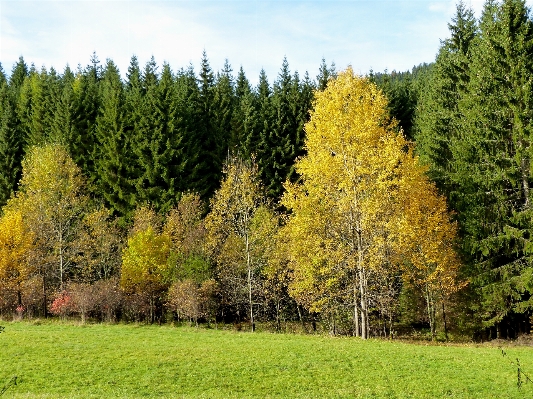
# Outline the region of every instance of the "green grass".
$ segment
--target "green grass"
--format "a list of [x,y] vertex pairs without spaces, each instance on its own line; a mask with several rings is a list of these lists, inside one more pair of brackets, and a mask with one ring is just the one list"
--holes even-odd
[[8,398],[275,398],[533,398],[533,383],[517,388],[517,369],[508,362],[518,357],[525,372],[533,377],[533,349],[526,347],[507,347],[508,358],[503,358],[497,347],[468,345],[454,346],[438,346],[349,338],[222,331],[166,326],[106,325],[76,325],[64,323],[2,323],[6,329],[0,336],[0,389],[14,375],[18,375],[18,385],[11,388],[3,395]]

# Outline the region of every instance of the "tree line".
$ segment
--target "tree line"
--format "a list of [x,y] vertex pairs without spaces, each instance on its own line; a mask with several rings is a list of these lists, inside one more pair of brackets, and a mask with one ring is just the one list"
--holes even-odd
[[[94,55],[90,66],[58,76],[54,71],[28,69],[21,58],[8,79],[2,73],[0,141],[3,209],[0,243],[7,243],[0,283],[3,312],[77,314],[103,319],[148,320],[183,318],[196,322],[268,322],[280,330],[286,321],[298,321],[313,327],[319,322],[333,332],[363,336],[426,331],[432,337],[454,333],[476,337],[514,337],[531,329],[530,173],[531,89],[533,60],[532,21],[524,0],[488,1],[480,19],[461,1],[434,63],[405,72],[373,73],[362,79],[349,70],[338,73],[323,61],[316,81],[290,73],[286,59],[272,87],[262,71],[258,86],[252,89],[241,68],[235,79],[228,63],[217,75],[211,71],[205,52],[198,77],[191,67],[174,73],[164,64],[161,73],[152,59],[141,72],[134,56],[124,82],[110,59],[102,69]],[[14,264],[28,266],[5,274]]]
[[16,188],[21,175],[21,162],[29,148],[49,143],[66,145],[72,158],[87,178],[90,195],[101,200],[115,215],[130,221],[137,204],[149,203],[159,212],[166,212],[176,203],[181,193],[189,190],[199,193],[204,201],[212,196],[220,181],[223,162],[229,153],[238,153],[245,157],[255,154],[270,199],[279,199],[285,179],[294,175],[292,167],[295,158],[302,154],[304,124],[307,120],[314,89],[325,86],[329,77],[335,73],[334,66],[328,67],[323,59],[316,81],[311,79],[307,73],[301,78],[297,72],[292,74],[285,58],[278,76],[271,86],[264,71],[260,73],[258,87],[252,87],[241,67],[235,77],[228,61],[220,72],[214,73],[204,51],[198,76],[192,66],[173,72],[168,64],[159,67],[153,58],[142,69],[134,55],[123,81],[115,63],[108,59],[103,67],[94,53],[89,66],[73,71],[67,66],[61,75],[52,68],[38,70],[32,65],[29,69],[21,56],[8,77],[0,67],[0,106],[2,110],[0,129],[0,204],[4,205]]
[[19,314],[79,315],[83,321],[88,318],[158,321],[175,318],[212,323],[248,321],[253,332],[257,320],[270,323],[279,331],[287,321],[310,321],[314,327],[319,320],[333,332],[369,338],[370,334],[393,335],[400,310],[398,299],[403,289],[424,304],[432,338],[436,335],[436,307],[461,287],[456,273],[460,264],[453,247],[457,228],[448,215],[444,198],[438,194],[407,140],[396,129],[396,122],[388,117],[385,97],[373,83],[348,69],[329,81],[324,91],[316,93],[315,107],[306,126],[305,154],[296,159],[294,167],[299,177],[294,183],[288,176],[284,183],[284,192],[278,204],[270,199],[254,155],[245,159],[238,154],[227,156],[222,172],[223,176],[206,209],[199,193],[186,192],[165,215],[148,203],[137,206],[127,232],[108,208],[90,199],[87,179],[71,157],[65,145],[54,143],[31,147],[22,163],[22,176],[16,194],[7,201],[0,222],[0,267],[4,307]]

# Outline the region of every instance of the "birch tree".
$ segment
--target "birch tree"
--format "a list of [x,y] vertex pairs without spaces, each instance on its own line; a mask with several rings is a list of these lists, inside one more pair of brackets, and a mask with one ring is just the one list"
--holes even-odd
[[[246,300],[252,331],[255,331],[254,306],[255,286],[259,277],[258,264],[258,259],[253,256],[256,243],[253,239],[253,224],[255,215],[265,202],[258,174],[257,167],[253,161],[246,162],[236,157],[231,157],[224,167],[224,177],[220,189],[216,191],[211,203],[211,212],[206,216],[207,242],[210,254],[217,264],[218,270],[226,272],[234,282],[228,285],[236,285],[240,287],[230,287],[240,289],[243,273],[246,289]],[[228,268],[229,264],[234,266]]]
[[[412,190],[421,188],[412,182],[426,182],[425,168],[419,165],[409,142],[400,134],[396,133],[395,122],[389,119],[386,109],[387,101],[377,87],[366,79],[354,75],[350,68],[331,81],[323,92],[318,92],[310,120],[306,125],[306,155],[297,161],[296,170],[302,181],[296,184],[286,183],[286,191],[282,202],[292,213],[282,233],[289,239],[290,264],[294,274],[289,290],[297,301],[312,311],[334,314],[342,307],[352,307],[354,335],[369,338],[370,287],[379,290],[380,273],[401,273],[401,262],[411,262],[409,251],[402,248],[399,227]],[[410,236],[416,240],[421,236],[435,237],[418,224],[416,233]],[[437,195],[434,190],[417,196],[422,202]],[[410,222],[422,222],[421,219],[411,218]],[[441,223],[450,223],[444,217]],[[440,259],[434,261],[440,265]]]

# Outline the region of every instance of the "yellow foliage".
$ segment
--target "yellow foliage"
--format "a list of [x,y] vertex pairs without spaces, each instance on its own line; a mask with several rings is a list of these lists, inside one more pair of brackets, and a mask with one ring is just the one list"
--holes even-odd
[[22,215],[21,211],[8,209],[0,219],[0,286],[4,286],[19,291],[23,282],[29,278],[34,269],[28,263],[29,252],[33,244],[33,235],[23,223]]
[[146,292],[152,294],[168,287],[171,279],[171,268],[168,262],[170,251],[170,240],[168,236],[163,234],[159,235],[155,233],[151,226],[145,230],[136,232],[133,236],[129,238],[127,247],[123,250],[121,274],[121,287],[127,291],[138,292]]
[[286,192],[281,203],[291,211],[290,218],[280,234],[288,241],[290,261],[293,272],[290,293],[301,303],[313,311],[321,311],[331,302],[342,300],[353,304],[357,297],[361,299],[361,310],[366,312],[367,276],[384,271],[383,265],[403,265],[404,276],[422,283],[441,283],[447,293],[456,289],[456,273],[459,263],[453,247],[457,228],[449,221],[445,202],[425,175],[426,170],[414,155],[412,145],[402,135],[397,133],[395,121],[390,120],[386,111],[387,100],[375,85],[348,69],[329,82],[327,89],[315,94],[316,98],[310,121],[305,125],[307,154],[296,162],[296,169],[302,180],[297,184],[286,183]]

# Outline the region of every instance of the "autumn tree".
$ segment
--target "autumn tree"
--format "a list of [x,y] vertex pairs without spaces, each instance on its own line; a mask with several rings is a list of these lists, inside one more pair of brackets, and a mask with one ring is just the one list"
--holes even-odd
[[22,285],[31,275],[34,271],[34,267],[29,262],[29,254],[33,244],[33,235],[24,223],[20,210],[10,209],[5,212],[0,219],[0,290],[1,296],[6,295],[6,291],[11,291],[16,294],[18,307],[23,304],[22,293]]
[[183,194],[176,207],[172,208],[167,216],[163,229],[163,233],[169,237],[171,245],[170,263],[173,268],[173,279],[180,280],[190,279],[200,283],[210,278],[211,274],[210,266],[205,249],[205,240],[206,232],[203,219],[204,205],[197,193],[186,193]]
[[[289,289],[296,300],[312,311],[329,313],[334,320],[338,311],[351,306],[354,334],[368,339],[370,327],[371,290],[379,290],[380,273],[399,273],[399,265],[403,262],[412,263],[414,258],[401,244],[403,232],[398,227],[406,206],[414,197],[422,201],[421,209],[433,209],[431,203],[438,198],[435,190],[414,195],[421,187],[432,187],[406,139],[395,131],[395,122],[390,120],[386,111],[387,101],[377,87],[366,79],[356,76],[350,68],[329,83],[324,92],[317,92],[315,106],[310,121],[306,125],[306,155],[296,162],[296,171],[301,177],[301,184],[286,183],[287,192],[281,201],[292,213],[283,231],[289,242],[290,264],[294,276]],[[422,237],[436,241],[439,237],[418,219],[413,217],[410,223],[421,222],[416,233],[411,236],[424,256],[433,256],[430,262],[445,268],[450,265],[437,254],[431,253],[417,240]],[[446,213],[440,212],[439,224],[450,224]],[[454,286],[454,279],[442,283]],[[415,228],[408,224],[401,228]]]
[[40,147],[32,147],[22,164],[23,173],[16,196],[8,202],[5,208],[5,212],[20,211],[25,224],[32,233],[34,238],[31,254],[31,262],[35,265],[43,283],[43,293],[46,294],[49,285],[62,291],[65,283],[68,279],[77,273],[78,247],[78,229],[84,213],[88,206],[88,199],[84,191],[84,179],[79,168],[73,162],[65,148],[60,145],[53,144]]
[[252,230],[255,216],[260,208],[266,205],[256,165],[253,161],[244,161],[236,157],[231,157],[227,162],[224,168],[224,177],[220,189],[216,191],[211,203],[211,212],[206,216],[207,243],[211,256],[217,264],[218,274],[227,279],[226,285],[229,290],[235,290],[238,297],[240,292],[246,292],[246,301],[252,329],[252,332],[255,328],[254,313],[254,297],[257,291],[256,285],[259,277],[258,265],[258,259],[253,256],[257,244],[253,239],[253,234]]
[[159,226],[154,221],[154,211],[150,208],[142,208],[136,211],[136,219],[132,232],[122,253],[122,261],[120,285],[127,294],[147,297],[149,309],[149,318],[152,323],[157,317],[161,317],[162,295],[169,287],[171,280],[171,269],[168,262],[170,251],[170,240],[167,235],[161,234]]
[[80,254],[79,264],[81,271],[81,278],[86,282],[91,283],[100,280],[106,280],[117,276],[120,268],[121,259],[122,239],[122,232],[117,225],[117,219],[112,217],[110,211],[103,207],[100,207],[87,212],[84,216],[78,228],[78,247]]

